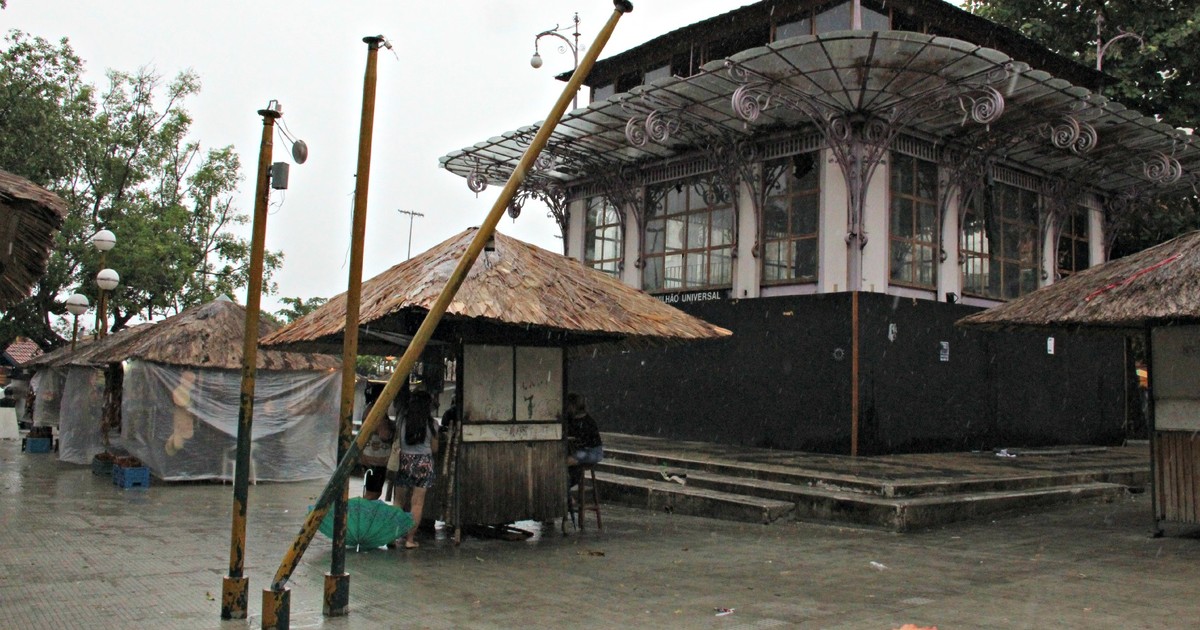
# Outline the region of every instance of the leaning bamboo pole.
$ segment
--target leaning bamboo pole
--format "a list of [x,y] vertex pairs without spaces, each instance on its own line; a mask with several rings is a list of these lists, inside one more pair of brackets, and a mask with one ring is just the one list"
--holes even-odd
[[[340,493],[366,442],[386,413],[386,408],[396,396],[476,260],[493,234],[508,205],[541,151],[606,44],[622,14],[633,11],[632,3],[627,0],[614,0],[614,11],[598,35],[513,172],[477,233],[412,339],[407,349],[346,453],[302,525],[300,531],[285,555],[269,587],[263,594],[263,628],[284,628],[288,627],[289,605],[287,583],[333,502]],[[357,330],[344,330],[342,334],[357,334]]]

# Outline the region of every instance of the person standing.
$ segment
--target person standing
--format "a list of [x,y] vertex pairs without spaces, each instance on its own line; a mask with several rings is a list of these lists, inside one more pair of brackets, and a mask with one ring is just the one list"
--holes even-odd
[[435,475],[433,456],[437,449],[437,429],[432,414],[432,399],[429,393],[417,390],[409,399],[407,409],[397,428],[396,439],[400,442],[399,467],[396,484],[398,488],[393,498],[393,504],[403,509],[407,503],[414,523],[404,538],[404,549],[414,549],[420,545],[414,540],[415,532],[420,525],[427,490],[434,485]]

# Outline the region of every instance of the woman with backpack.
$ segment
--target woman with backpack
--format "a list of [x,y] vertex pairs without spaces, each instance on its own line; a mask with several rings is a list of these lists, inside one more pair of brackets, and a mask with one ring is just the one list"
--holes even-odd
[[393,504],[403,509],[408,503],[414,524],[404,538],[404,549],[413,549],[419,546],[414,539],[415,531],[420,525],[427,490],[434,485],[435,475],[433,456],[437,449],[437,429],[432,414],[432,397],[428,392],[418,391],[411,394],[405,414],[397,427],[396,437],[399,441],[399,469],[396,476],[397,489],[393,498]]

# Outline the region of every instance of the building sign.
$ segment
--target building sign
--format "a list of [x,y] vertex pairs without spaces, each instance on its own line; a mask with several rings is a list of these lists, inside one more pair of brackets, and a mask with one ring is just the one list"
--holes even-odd
[[673,305],[722,300],[727,298],[727,291],[715,290],[710,291],[705,291],[681,293],[658,294],[653,296],[665,303]]

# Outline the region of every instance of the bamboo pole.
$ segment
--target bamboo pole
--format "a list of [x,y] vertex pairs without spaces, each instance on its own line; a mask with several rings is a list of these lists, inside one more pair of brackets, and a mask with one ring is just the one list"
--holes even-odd
[[[364,421],[357,436],[336,469],[285,555],[274,577],[270,588],[263,591],[263,628],[286,628],[289,606],[286,585],[315,534],[320,523],[356,463],[367,440],[385,414],[387,407],[396,396],[477,258],[490,238],[530,167],[544,146],[608,40],[621,16],[633,10],[632,3],[627,0],[614,0],[614,11],[570,80],[515,169],[446,285],[414,336],[379,398]],[[357,334],[357,330],[346,330],[343,334]]]
[[269,168],[272,158],[274,122],[282,116],[278,110],[267,108],[257,112],[263,119],[263,125],[258,166],[252,234],[251,255],[246,303],[246,314],[242,359],[236,456],[233,490],[233,502],[229,574],[223,579],[221,615],[222,619],[244,619],[247,615],[249,582],[243,573],[246,538],[246,520],[248,497],[248,480],[259,327],[259,321],[269,189]]
[[[340,425],[337,454],[339,462],[345,456],[351,442],[353,427],[353,414],[358,346],[357,332],[360,308],[364,243],[377,77],[377,64],[378,50],[385,40],[381,35],[362,38],[369,48],[364,80],[355,194],[352,215],[352,235],[343,342],[341,398],[339,411]],[[325,579],[323,612],[327,616],[342,616],[348,613],[349,591],[349,576],[345,571],[346,510],[348,502],[349,480],[348,475],[342,482],[341,495],[334,508],[334,534],[332,542],[331,568]]]

